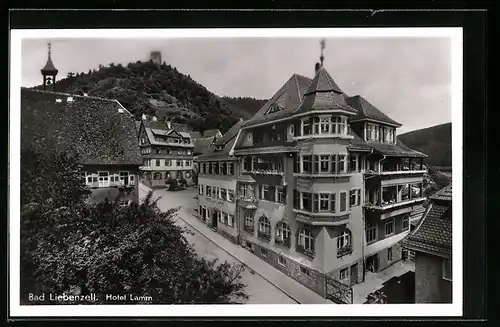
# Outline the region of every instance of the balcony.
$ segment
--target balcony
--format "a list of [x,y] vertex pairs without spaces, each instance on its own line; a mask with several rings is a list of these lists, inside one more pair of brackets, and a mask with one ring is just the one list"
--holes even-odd
[[367,175],[384,176],[405,175],[422,175],[428,172],[426,171],[428,170],[414,169],[405,169],[401,170],[389,170],[385,171],[385,170],[380,171],[370,170],[366,170],[365,173]]
[[304,246],[300,245],[297,245],[295,250],[297,251],[295,252],[301,253],[311,258],[314,258],[315,256],[315,251],[312,249],[305,249]]
[[337,258],[341,258],[348,255],[352,254],[353,250],[352,245],[347,245],[337,249]]
[[315,173],[311,173],[305,172],[303,173],[294,173],[293,175],[294,177],[313,178],[348,178],[352,176],[352,172],[338,173],[320,173],[322,172]]
[[365,203],[364,207],[369,210],[385,211],[386,210],[393,209],[417,203],[423,202],[427,199],[424,197],[415,197],[417,198],[406,199],[408,200],[403,200],[398,202],[394,201],[386,201],[374,203]]
[[244,173],[259,175],[281,176],[284,176],[284,172],[280,170],[272,169],[253,169],[255,170],[248,171],[244,171]]
[[304,223],[316,226],[338,226],[345,225],[349,220],[351,213],[350,211],[340,213],[326,212],[311,212],[297,209],[293,209],[294,213],[296,213],[296,220]]
[[258,200],[256,198],[252,197],[246,197],[240,196],[237,201],[238,205],[243,208],[248,209],[256,209]]
[[291,243],[290,238],[286,238],[282,239],[275,239],[275,244],[281,246],[288,248],[290,248]]
[[271,238],[271,237],[270,233],[266,233],[259,230],[257,234],[257,237],[262,240],[269,242]]
[[245,229],[243,230],[251,234],[254,234],[254,228],[253,226],[249,226],[245,225],[243,229]]

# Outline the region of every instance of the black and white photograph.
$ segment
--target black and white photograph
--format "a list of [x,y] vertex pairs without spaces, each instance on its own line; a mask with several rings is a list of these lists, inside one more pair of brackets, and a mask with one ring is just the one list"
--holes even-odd
[[458,28],[304,29],[13,30],[11,35],[10,174],[10,315],[59,316],[253,316],[439,316],[462,315],[462,30]]

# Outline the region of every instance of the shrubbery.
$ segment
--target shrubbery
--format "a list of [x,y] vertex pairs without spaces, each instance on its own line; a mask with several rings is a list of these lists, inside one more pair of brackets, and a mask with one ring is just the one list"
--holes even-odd
[[[28,158],[23,152],[21,175],[22,208],[21,217],[21,303],[27,303],[28,293],[49,293],[83,295],[97,293],[99,304],[105,300],[104,294],[143,296],[151,296],[152,300],[147,303],[162,304],[195,304],[238,303],[247,299],[241,279],[242,267],[203,259],[197,256],[184,236],[184,229],[176,225],[172,219],[178,209],[160,212],[150,193],[142,204],[121,205],[113,199],[96,204],[88,204],[82,197],[87,191],[81,178],[82,171],[72,158],[62,155],[37,155]],[[118,303],[139,303],[135,301],[121,301]]]

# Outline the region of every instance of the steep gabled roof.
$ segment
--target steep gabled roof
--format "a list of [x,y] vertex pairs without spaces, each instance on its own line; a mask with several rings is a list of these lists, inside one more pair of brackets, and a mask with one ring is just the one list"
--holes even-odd
[[21,150],[46,151],[50,152],[67,151],[77,154],[81,164],[110,165],[141,165],[142,161],[137,140],[137,135],[134,117],[116,100],[51,92],[21,88]]
[[415,251],[424,252],[447,258],[451,258],[452,248],[452,211],[451,184],[431,197],[431,201],[427,210],[416,229],[411,233],[402,241],[402,245],[407,248],[411,249]]
[[[243,125],[244,127],[245,121],[240,119],[237,123],[230,128],[220,139],[216,140],[208,146],[206,150],[202,154],[198,156],[198,160],[212,159],[216,159],[220,160],[229,158],[230,153],[231,149],[236,141],[237,135]],[[217,147],[222,147],[222,150],[217,150]]]
[[353,119],[357,120],[372,119],[383,123],[387,123],[392,125],[396,125],[398,127],[403,126],[399,123],[389,117],[361,96],[359,94],[354,96],[346,98],[347,103],[357,111],[357,115]]
[[315,110],[342,110],[355,115],[356,110],[350,107],[346,102],[344,94],[333,80],[329,73],[322,67],[317,71],[315,76],[305,93],[301,104],[294,112],[294,114],[303,113]]
[[194,146],[193,153],[195,156],[203,153],[209,150],[210,146],[216,141],[216,137],[208,137],[202,138],[204,137],[200,138],[197,138],[193,140]]
[[[250,119],[246,121],[243,127],[249,127],[258,124],[291,116],[294,110],[299,106],[303,99],[303,95],[312,81],[310,78],[295,74],[288,79],[288,80],[261,108],[260,110],[253,115]],[[280,106],[282,110],[277,111],[272,113],[268,113],[270,107],[275,104]]]

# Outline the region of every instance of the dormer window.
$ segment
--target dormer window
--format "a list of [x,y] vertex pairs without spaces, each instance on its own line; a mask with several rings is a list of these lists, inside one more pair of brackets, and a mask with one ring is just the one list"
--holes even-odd
[[269,108],[266,114],[269,114],[277,112],[282,110],[284,109],[275,103],[273,103]]

